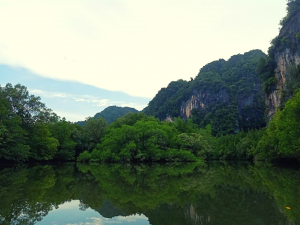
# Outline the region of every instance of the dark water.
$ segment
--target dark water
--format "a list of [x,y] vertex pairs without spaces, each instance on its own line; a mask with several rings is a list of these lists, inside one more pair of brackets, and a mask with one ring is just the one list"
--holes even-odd
[[223,225],[260,224],[300,224],[300,171],[296,169],[274,167],[265,164],[255,165],[249,164],[212,163],[203,165],[191,164],[147,165],[85,165],[77,164],[21,166],[0,169],[0,224],[46,224],[93,225],[116,224],[162,225],[217,224]]

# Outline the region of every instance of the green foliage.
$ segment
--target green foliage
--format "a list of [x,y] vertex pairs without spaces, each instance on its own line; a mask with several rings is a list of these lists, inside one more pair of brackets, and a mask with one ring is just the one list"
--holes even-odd
[[257,73],[260,78],[262,84],[263,90],[266,94],[268,94],[272,92],[275,88],[276,83],[277,83],[274,72],[276,64],[272,56],[269,55],[268,57],[261,58],[257,67],[256,70]]
[[287,0],[288,4],[287,9],[287,15],[280,21],[280,25],[283,26],[290,20],[292,16],[296,14],[298,11],[299,13],[300,5],[300,1],[298,0]]
[[282,102],[283,104],[293,96],[296,90],[300,88],[300,70],[299,66],[293,65],[291,65],[287,67],[285,78],[286,76],[286,80],[285,87],[283,90],[282,97]]
[[184,121],[177,117],[174,122],[160,122],[153,117],[148,117],[141,113],[136,113],[134,114],[127,114],[123,117],[118,118],[115,122],[110,125],[107,130],[101,141],[93,151],[89,155],[86,151],[79,156],[78,161],[107,161],[111,162],[126,161],[197,161],[206,158],[212,152],[209,139],[211,131],[201,130],[203,134],[197,133],[199,130],[196,125],[192,123],[192,120]]
[[27,138],[27,134],[25,130],[21,126],[22,122],[19,116],[15,115],[11,112],[9,112],[10,107],[8,101],[1,95],[2,93],[0,92],[0,158],[4,158],[8,160],[23,161],[27,160],[29,155],[29,147],[26,142]]
[[137,122],[142,120],[147,121],[156,121],[158,120],[152,117],[147,116],[143,113],[127,113],[127,114],[121,117],[117,118],[117,120],[111,124],[110,124],[109,128],[120,128],[124,125],[127,125],[132,126]]
[[174,81],[169,84],[167,88],[162,88],[156,95],[149,103],[148,106],[142,111],[147,115],[151,115],[162,120],[163,120],[169,115],[172,117],[176,117],[180,116],[180,104],[178,100],[179,96],[178,97],[178,93],[184,94],[183,90],[189,87],[189,82],[182,80],[177,80],[179,81]]
[[37,160],[52,160],[57,151],[57,147],[59,146],[59,141],[52,137],[49,128],[50,127],[46,124],[41,122],[37,122],[33,127],[31,130],[29,137],[30,153],[30,158]]
[[216,159],[224,159],[253,160],[251,159],[260,160],[294,159],[300,160],[300,106],[300,91],[298,91],[286,104],[282,111],[278,111],[270,122],[267,129],[257,130],[251,130],[246,133],[243,131],[234,135],[227,135],[219,137],[215,140],[215,144],[211,144],[214,150],[213,157]]
[[109,124],[113,122],[118,118],[125,115],[125,114],[130,113],[136,113],[139,111],[133,108],[127,107],[123,107],[111,106],[104,109],[101,113],[97,113],[94,117],[96,119],[100,117],[104,118],[107,122]]
[[8,160],[21,161],[27,161],[29,158],[39,160],[47,160],[52,159],[57,150],[58,142],[55,138],[51,137],[48,124],[58,121],[58,117],[51,110],[46,108],[44,104],[40,102],[40,98],[29,94],[26,87],[18,84],[13,87],[10,83],[4,87],[0,87],[0,158]]
[[[143,111],[147,115],[151,115],[161,120],[165,120],[169,115],[173,118],[180,116],[186,119],[187,115],[182,110],[186,107],[183,103],[192,98],[197,99],[198,105],[192,107],[192,119],[199,127],[203,128],[209,124],[212,124],[213,135],[219,136],[230,133],[234,133],[242,129],[248,130],[258,128],[265,126],[263,118],[265,109],[263,94],[261,90],[259,79],[256,74],[256,67],[259,63],[260,58],[266,55],[259,50],[254,50],[241,55],[232,56],[228,61],[221,59],[208,64],[202,68],[196,78],[188,82],[181,80],[175,82],[171,82],[167,88],[161,89],[155,97]],[[251,113],[244,112],[246,107],[251,108]]]
[[174,125],[176,129],[181,133],[192,133],[196,132],[197,127],[196,124],[194,124],[192,119],[189,119],[186,121],[183,120],[179,117],[175,118],[174,119],[173,127]]
[[78,123],[74,123],[74,124],[69,123],[70,125],[71,134],[70,138],[76,143],[75,150],[75,155],[76,159],[78,157],[80,153],[84,152],[86,150],[90,150],[91,146],[88,135],[84,126],[80,126]]
[[[55,216],[56,223],[79,223],[85,221],[80,219],[90,217],[90,210],[98,212],[105,218],[134,215],[138,213],[146,216],[150,224],[157,225],[162,224],[166,225],[199,224],[201,218],[204,224],[247,224],[297,224],[300,219],[299,192],[299,170],[272,167],[266,164],[226,163],[213,162],[209,164],[186,163],[162,164],[154,164],[150,165],[140,164],[131,165],[127,164],[97,164],[93,165],[83,164],[70,164],[56,165],[20,166],[13,168],[7,168],[0,170],[0,221],[2,225],[17,224],[35,224],[42,220],[51,222],[47,216],[54,210],[65,215],[65,210],[59,208],[64,203],[69,203],[73,200],[80,201],[78,209],[69,209],[75,216],[77,212],[83,216],[61,221]],[[288,211],[286,207],[292,208]]]
[[299,50],[299,42],[300,38],[299,33],[299,29],[298,32],[295,28],[299,26],[299,20],[298,16],[300,11],[300,1],[298,0],[291,0],[293,1],[288,1],[287,8],[287,15],[280,21],[280,25],[283,27],[280,29],[280,34],[271,41],[271,46],[269,49],[269,56],[272,57],[274,56],[274,52],[281,52],[285,50],[285,49],[289,49],[293,52],[295,52]]
[[217,138],[216,141],[214,152],[214,158],[216,159],[231,160],[252,160],[256,151],[256,147],[261,138],[263,134],[264,130],[251,130],[247,132],[247,133],[243,131],[238,133],[234,135],[227,135]]
[[88,151],[84,151],[84,152],[80,154],[80,155],[77,159],[78,162],[86,162],[90,161],[91,157],[91,155]]
[[263,89],[265,92],[265,93],[269,94],[273,91],[275,90],[275,86],[277,83],[277,81],[275,77],[273,77],[269,78],[266,82],[263,83]]
[[238,115],[238,111],[237,107],[233,106],[223,106],[221,109],[221,107],[215,110],[213,115],[212,113],[209,118],[212,129],[213,127],[212,134],[216,136],[222,136],[220,135],[230,134],[234,133],[238,131],[238,121],[237,119]]
[[[160,160],[163,156],[163,150],[173,146],[175,144],[171,143],[177,135],[176,131],[170,127],[161,125],[156,121],[144,121],[142,120],[137,122],[132,126],[124,125],[120,128],[112,129],[104,138],[102,143],[98,145],[96,151],[100,152],[100,157],[98,160],[104,161],[113,159],[113,161],[117,161],[121,160],[120,155],[122,158],[122,160],[141,161],[155,161]],[[103,151],[103,156],[101,154]]]
[[[292,0],[288,1],[287,14],[285,18],[281,22],[282,27],[280,31],[280,34],[271,41],[271,45],[269,49],[267,58],[261,60],[257,68],[257,73],[261,80],[263,89],[266,94],[269,94],[274,91],[276,87],[277,81],[275,77],[275,70],[276,66],[275,59],[275,55],[289,49],[293,54],[300,50],[299,44],[300,38],[300,34],[299,29],[295,29],[300,26],[299,25],[300,0]],[[287,70],[285,76],[287,79],[287,83],[285,88],[284,86],[284,90],[282,102],[283,104],[291,97],[294,90],[300,87],[299,77],[295,78],[294,75],[299,73],[297,67],[290,66]]]
[[285,108],[281,111],[277,112],[274,118],[270,123],[268,128],[264,135],[260,141],[257,148],[257,154],[259,159],[287,158],[300,159],[300,115],[300,92],[298,91],[296,95],[286,103]]
[[[208,125],[210,124],[212,127],[212,134],[215,136],[220,136],[228,134],[232,134],[238,132],[239,130],[238,119],[238,108],[232,105],[218,105],[212,109],[212,112],[205,114],[203,109],[198,110],[193,108],[192,113],[192,118],[199,126],[199,127],[203,128]],[[244,121],[242,129],[243,128],[247,129],[252,126],[252,124]],[[249,121],[250,116],[252,115],[247,115],[247,121]],[[246,115],[247,111],[243,111],[242,115]],[[245,117],[242,117],[241,115],[240,122]],[[253,124],[258,124],[254,120]]]
[[188,150],[196,156],[201,157],[205,159],[206,157],[211,155],[212,151],[211,147],[205,137],[200,134],[196,133],[186,134],[187,133],[183,133],[179,135],[179,137],[182,141],[182,149]]
[[[116,120],[118,118],[123,116],[128,113],[138,113],[139,111],[133,108],[127,107],[109,106],[99,113],[98,113],[92,118],[96,119],[100,117],[104,118],[107,122],[109,124],[110,124]],[[82,126],[86,124],[87,120],[85,121],[81,121],[77,122],[78,124]]]
[[56,154],[54,156],[55,159],[70,160],[76,159],[75,158],[75,148],[76,144],[71,138],[71,124],[63,120],[53,124],[51,127],[51,132],[53,137],[58,140],[59,144]]
[[[102,138],[107,130],[108,125],[105,119],[101,117],[93,118],[88,118],[84,126],[68,122],[63,118],[62,120],[42,103],[40,102],[40,98],[29,94],[26,87],[18,84],[13,87],[10,83],[4,87],[0,87],[0,159],[17,161],[38,160],[73,160],[86,150],[90,152],[100,143]],[[148,117],[141,113],[130,113],[111,124],[110,129],[127,125],[132,125],[141,120],[148,121],[156,121],[156,119]],[[110,114],[115,116],[119,113],[124,113],[128,111],[132,111],[136,112],[136,110],[127,107],[123,108],[117,107],[110,107],[102,113]],[[122,153],[125,161],[126,151],[134,154],[133,143],[129,143]],[[108,151],[105,156],[112,161],[120,161],[119,156],[112,156]],[[82,161],[86,161],[85,152],[79,160],[83,157]],[[97,155],[97,150],[95,150],[94,155]]]
[[299,42],[300,40],[300,32],[297,32],[295,35],[296,38]]
[[[75,147],[77,144],[74,140],[78,141],[80,143],[85,138],[83,134],[85,133],[73,124],[66,122],[64,119],[62,120],[42,103],[40,102],[40,98],[29,94],[26,87],[18,84],[13,87],[10,83],[4,87],[0,87],[0,159],[12,160],[15,161],[40,160],[46,160],[59,159],[70,160],[74,159],[75,153]],[[84,149],[80,149],[81,153]],[[83,148],[82,144],[80,147]]]
[[93,149],[96,145],[96,144],[100,142],[101,137],[103,136],[105,131],[107,128],[107,123],[105,119],[101,117],[100,117],[96,119],[90,118],[88,119],[85,125],[85,129],[87,133],[88,138],[90,143],[89,149]]
[[44,104],[40,102],[40,98],[33,95],[29,95],[29,93],[26,87],[18,84],[13,87],[9,82],[5,87],[2,88],[2,93],[9,103],[13,113],[21,118],[22,122],[22,127],[27,128],[34,124],[35,121],[40,120],[46,122],[54,121],[57,120],[57,116],[51,110],[46,108]]

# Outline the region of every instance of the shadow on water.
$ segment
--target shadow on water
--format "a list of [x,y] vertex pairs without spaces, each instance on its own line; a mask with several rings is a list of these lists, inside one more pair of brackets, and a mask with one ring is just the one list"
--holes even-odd
[[99,164],[77,164],[73,163],[57,164],[24,165],[13,167],[3,168],[0,172],[0,224],[33,224],[44,219],[49,213],[65,203],[74,200],[81,201],[77,210],[83,212],[88,209],[92,209],[105,218],[123,217],[136,214],[144,214],[152,225],[211,224],[299,224],[300,218],[300,171],[287,168],[275,167],[262,163],[254,164],[243,162],[221,162],[213,161],[206,164],[183,163],[173,164],[111,164],[107,165]]

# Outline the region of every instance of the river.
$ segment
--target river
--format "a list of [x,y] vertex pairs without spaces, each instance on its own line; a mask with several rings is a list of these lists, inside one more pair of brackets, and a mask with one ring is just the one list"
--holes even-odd
[[62,164],[9,165],[0,167],[0,224],[77,225],[131,224],[144,225],[189,225],[206,224],[221,225],[296,224],[300,224],[300,169],[277,167],[264,163],[249,163],[211,162],[204,164],[191,163],[179,164],[143,164],[131,165],[111,164],[107,165],[99,164],[90,165],[70,163]]

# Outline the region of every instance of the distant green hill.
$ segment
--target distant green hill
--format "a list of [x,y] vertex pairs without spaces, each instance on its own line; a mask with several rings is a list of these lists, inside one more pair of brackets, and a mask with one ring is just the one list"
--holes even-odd
[[[107,122],[109,124],[113,122],[118,118],[125,115],[126,114],[130,112],[132,113],[136,113],[139,112],[139,111],[133,108],[127,107],[109,106],[102,111],[96,114],[93,118],[95,119],[100,117],[104,118]],[[85,126],[85,121],[80,121],[76,123],[83,126],[84,124]]]

